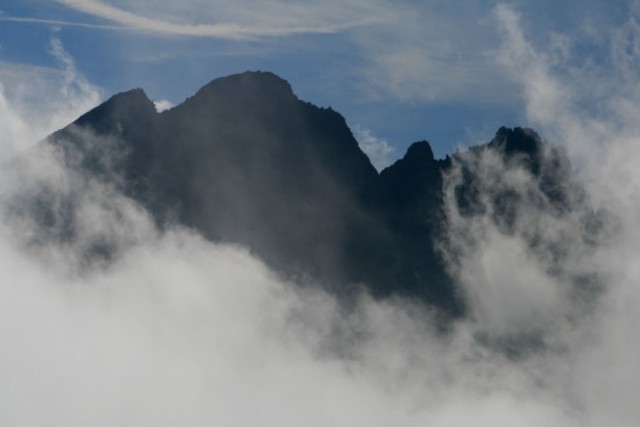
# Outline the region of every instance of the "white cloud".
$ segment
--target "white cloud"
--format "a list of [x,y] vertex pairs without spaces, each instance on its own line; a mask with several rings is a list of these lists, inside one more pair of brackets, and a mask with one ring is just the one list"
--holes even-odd
[[[594,28],[591,37],[595,38],[602,28],[617,25],[619,10],[625,2],[613,6],[605,0],[589,0],[582,2],[578,9],[572,1],[504,2],[497,0],[461,0],[456,2],[426,1],[398,1],[381,13],[385,18],[380,24],[354,29],[350,35],[361,50],[360,56],[364,63],[361,73],[363,90],[372,98],[392,97],[407,102],[438,103],[519,108],[521,104],[521,88],[517,76],[510,75],[499,63],[500,50],[496,48],[501,38],[493,15],[497,6],[499,14],[509,9],[504,5],[514,3],[527,14],[526,22],[521,22],[523,27],[537,29],[528,33],[529,42],[545,46],[554,46],[557,55],[563,49],[563,39],[557,36],[565,30],[570,38],[587,36],[587,28]],[[575,52],[577,58],[583,57],[584,52]]]
[[[450,203],[453,240],[464,257],[457,264],[479,325],[486,324],[489,334],[524,324],[547,331],[553,345],[561,349],[558,354],[548,353],[537,368],[543,375],[542,381],[569,398],[576,406],[566,409],[579,424],[601,425],[614,420],[616,425],[633,425],[638,416],[637,404],[629,397],[640,388],[640,371],[635,364],[640,346],[630,335],[629,326],[637,323],[640,298],[638,290],[638,231],[640,180],[637,163],[640,158],[640,128],[637,122],[639,99],[637,74],[626,72],[637,58],[632,48],[620,59],[620,43],[633,43],[633,37],[617,35],[632,32],[636,20],[633,8],[627,24],[621,28],[600,28],[599,48],[606,50],[606,62],[575,61],[572,50],[593,42],[580,39],[574,46],[575,34],[569,34],[568,51],[559,57],[551,45],[541,47],[532,41],[524,30],[526,17],[505,6],[496,8],[496,16],[503,30],[504,43],[501,59],[503,65],[520,83],[529,118],[540,132],[567,149],[584,179],[592,209],[606,211],[604,242],[594,247],[578,236],[586,233],[587,240],[597,238],[593,229],[582,229],[574,222],[581,208],[562,218],[549,217],[524,203],[514,233],[508,236],[492,224],[490,212],[471,221],[462,221]],[[562,264],[576,272],[596,272],[602,282],[602,288],[596,304],[581,314],[570,314],[580,304],[574,293],[566,293],[567,279],[550,273],[549,265],[555,261],[549,253],[541,258],[533,252],[527,238],[539,232],[560,240],[570,259]],[[495,160],[485,158],[484,180],[521,189],[525,201],[536,193],[527,187],[533,183],[515,175]]]
[[154,104],[157,112],[162,112],[170,109],[174,107],[175,106],[171,101],[165,100],[157,100],[159,101],[154,101]]
[[120,26],[107,25],[89,24],[91,23],[78,22],[50,19],[31,18],[23,17],[15,17],[0,13],[0,21],[16,22],[21,23],[26,23],[41,24],[58,27],[68,26],[73,27],[80,27],[92,29],[117,30],[121,30],[126,29]]
[[373,98],[390,96],[404,101],[433,103],[444,102],[477,103],[491,105],[512,105],[516,103],[512,94],[515,87],[501,68],[496,67],[493,51],[497,38],[493,27],[487,19],[492,10],[490,1],[474,2],[465,1],[450,5],[439,2],[424,2],[418,5],[413,2],[402,2],[386,12],[387,19],[380,25],[361,28],[354,31],[354,39],[364,52],[363,87]]
[[74,59],[67,53],[58,37],[54,36],[50,42],[50,53],[58,67],[43,67],[3,63],[0,73],[0,99],[5,117],[9,117],[0,130],[4,136],[3,142],[16,148],[20,145],[30,145],[56,130],[68,124],[99,103],[102,97],[102,90],[89,83],[85,77],[77,70]]
[[[235,4],[231,7],[223,2],[207,2],[193,1],[180,3],[164,1],[150,3],[146,1],[128,2],[108,2],[97,0],[55,0],[60,3],[85,13],[100,17],[130,28],[166,35],[236,39],[290,35],[308,33],[331,33],[369,22],[372,18],[355,13],[365,9],[356,2],[348,2],[340,8],[340,14],[328,13],[328,7],[319,3],[310,3],[302,5],[282,1],[262,2],[253,1],[242,4]],[[162,18],[148,17],[148,13]],[[132,8],[138,12],[131,12]],[[186,19],[180,22],[181,17]]]
[[375,136],[371,130],[362,127],[356,124],[352,128],[355,134],[355,137],[358,142],[361,149],[369,158],[374,167],[379,171],[390,165],[394,161],[395,149],[387,140]]
[[[527,378],[520,378],[517,367],[473,343],[472,325],[458,324],[458,332],[443,340],[431,325],[431,314],[397,300],[377,303],[363,296],[349,314],[325,292],[284,282],[241,248],[211,244],[192,232],[179,229],[158,232],[146,214],[131,201],[113,192],[111,186],[61,166],[54,150],[42,147],[27,153],[18,169],[4,169],[1,191],[0,264],[7,280],[0,282],[0,333],[5,351],[0,354],[0,398],[3,421],[10,425],[177,425],[345,425],[466,425],[470,422],[509,425],[568,424],[560,408]],[[24,244],[39,231],[26,221],[29,211],[17,218],[6,213],[30,193],[75,198],[74,242],[41,242],[35,247]],[[86,255],[86,242],[105,236],[111,238],[117,250],[113,263],[87,265],[77,261]]]
[[633,160],[637,152],[635,142],[640,129],[636,119],[640,97],[640,87],[635,73],[629,72],[637,56],[628,45],[636,43],[634,35],[638,12],[631,1],[629,16],[624,26],[599,29],[598,40],[575,40],[576,34],[568,35],[575,50],[592,45],[594,58],[586,54],[579,62],[573,57],[562,66],[557,65],[553,52],[535,46],[525,38],[520,28],[520,16],[514,11],[505,7],[497,8],[497,15],[503,26],[506,41],[502,51],[502,63],[512,76],[520,81],[523,91],[528,121],[551,139],[563,143],[576,163],[588,171],[585,177],[594,187],[594,196],[607,200],[625,190],[625,198],[631,199],[638,181]]

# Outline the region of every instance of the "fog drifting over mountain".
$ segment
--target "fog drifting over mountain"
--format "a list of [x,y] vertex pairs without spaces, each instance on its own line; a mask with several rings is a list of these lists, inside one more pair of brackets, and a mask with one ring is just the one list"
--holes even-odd
[[[506,185],[529,197],[518,199],[517,216],[508,235],[491,221],[491,210],[463,222],[450,197],[447,207],[450,222],[444,251],[469,305],[469,317],[452,324],[450,331],[436,330],[429,309],[402,299],[374,300],[362,294],[354,308],[344,308],[326,291],[284,282],[244,248],[211,243],[188,229],[158,230],[149,213],[109,183],[64,167],[53,147],[32,142],[79,116],[98,95],[67,62],[67,89],[40,101],[38,111],[24,108],[18,95],[5,92],[0,101],[2,148],[0,267],[4,274],[0,289],[0,424],[10,426],[212,425],[407,426],[568,426],[635,425],[640,415],[636,402],[640,386],[640,343],[635,325],[640,323],[639,251],[640,177],[636,164],[640,159],[639,94],[633,64],[623,57],[618,43],[633,41],[638,29],[635,20],[611,38],[613,74],[569,64],[555,52],[536,52],[519,30],[518,15],[504,6],[496,11],[504,33],[503,62],[521,81],[530,121],[542,136],[566,149],[585,183],[590,207],[604,218],[594,242],[584,240],[579,210],[561,217],[541,208],[529,175],[488,154],[473,169],[480,183]],[[15,217],[16,208],[31,194],[46,195],[54,204],[61,196],[73,196],[75,239],[61,243],[44,238],[31,222]],[[117,256],[109,262],[86,264],[83,255],[98,240],[118,247]],[[449,196],[460,178],[456,167],[444,180]],[[527,240],[535,234],[542,244],[532,249]],[[66,123],[51,117],[64,111]],[[595,288],[583,292],[587,277]]]

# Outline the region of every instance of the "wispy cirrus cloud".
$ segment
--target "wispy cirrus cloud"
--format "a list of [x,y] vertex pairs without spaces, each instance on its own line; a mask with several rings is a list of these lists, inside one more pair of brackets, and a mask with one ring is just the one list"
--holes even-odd
[[59,27],[80,27],[94,29],[102,29],[109,30],[122,29],[125,27],[114,25],[104,25],[81,22],[77,22],[65,20],[47,19],[28,17],[19,17],[7,15],[0,12],[0,21],[11,22],[24,23],[41,24]]
[[[521,92],[516,81],[497,62],[499,39],[492,13],[499,0],[461,0],[455,4],[437,1],[400,0],[392,4],[383,0],[335,0],[295,2],[284,0],[240,0],[233,2],[221,0],[186,0],[178,2],[170,0],[54,0],[66,12],[80,12],[74,19],[55,19],[61,15],[28,17],[0,16],[0,20],[48,25],[109,29],[147,35],[185,39],[250,40],[269,40],[276,37],[289,38],[292,44],[284,48],[279,46],[278,54],[290,60],[290,55],[303,56],[309,52],[323,58],[322,66],[334,64],[336,57],[347,58],[348,67],[340,66],[339,73],[358,82],[359,96],[366,99],[392,99],[399,102],[432,104],[445,103],[496,105],[502,108],[510,108],[521,103]],[[560,40],[553,35],[565,30],[574,32],[584,27],[601,28],[619,19],[625,4],[613,6],[605,0],[585,0],[577,10],[569,0],[554,1],[542,0],[534,3],[517,1],[519,9],[527,14],[529,22],[538,29],[531,37],[535,45],[550,45]],[[325,43],[334,43],[330,52],[321,51],[318,44],[305,44],[295,37],[305,34],[330,34],[336,37]],[[167,43],[151,57],[185,57],[184,45],[172,50]],[[143,50],[129,56],[136,58],[147,57],[150,50],[146,43]],[[236,46],[232,50],[246,51],[247,45]],[[136,44],[127,42],[127,48]]]
[[[364,27],[354,31],[354,38],[360,49],[366,66],[361,69],[363,86],[373,99],[391,97],[405,102],[479,104],[486,105],[515,106],[520,105],[522,92],[517,79],[510,75],[499,63],[501,33],[495,23],[494,10],[503,3],[499,0],[461,0],[454,2],[423,1],[418,5],[408,0],[400,0],[386,11],[386,19],[381,25]],[[565,0],[552,2],[546,0],[537,2],[515,2],[518,10],[527,15],[527,21],[521,23],[523,29],[530,27],[536,28],[527,41],[536,46],[555,46],[559,51],[562,38],[584,38],[586,27],[599,34],[603,28],[618,25],[626,9],[625,1],[615,5],[602,0],[585,0],[578,9],[573,2]],[[573,51],[575,56],[584,54]]]
[[[342,7],[340,17],[334,14],[326,14],[327,8],[310,5],[299,6],[277,1],[268,3],[254,2],[229,8],[221,2],[204,3],[196,1],[176,5],[165,1],[151,3],[147,2],[126,3],[122,6],[98,0],[56,0],[57,2],[81,12],[102,18],[127,28],[170,36],[207,37],[229,39],[249,39],[263,37],[272,37],[311,33],[332,33],[349,28],[371,22],[372,16],[362,15],[362,8],[347,4]],[[166,19],[150,16],[130,9],[131,5],[136,10],[155,11],[156,16],[170,17]],[[206,20],[202,22],[194,22],[197,18]],[[244,11],[239,16],[238,11]]]

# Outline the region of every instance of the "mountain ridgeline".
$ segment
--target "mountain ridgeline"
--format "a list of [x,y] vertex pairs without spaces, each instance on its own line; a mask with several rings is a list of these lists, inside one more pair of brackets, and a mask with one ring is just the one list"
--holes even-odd
[[[142,90],[138,89],[116,95],[47,139],[61,151],[68,165],[105,180],[111,181],[125,194],[147,208],[160,228],[179,224],[193,229],[212,241],[243,245],[283,276],[297,282],[319,284],[345,296],[363,287],[376,297],[400,296],[418,299],[453,317],[463,314],[466,304],[441,249],[447,242],[448,203],[453,203],[462,218],[472,218],[491,209],[496,223],[507,233],[512,232],[517,218],[512,202],[519,197],[516,190],[495,191],[487,205],[486,191],[472,165],[486,152],[494,152],[507,163],[522,168],[534,177],[547,206],[559,214],[572,208],[569,185],[578,185],[564,152],[543,142],[532,130],[501,128],[490,143],[437,161],[427,141],[413,143],[403,158],[378,174],[359,146],[342,116],[330,108],[320,108],[297,99],[288,83],[272,73],[250,72],[213,80],[180,105],[159,114]],[[455,169],[461,178],[451,186],[452,199],[448,197],[445,182]]]

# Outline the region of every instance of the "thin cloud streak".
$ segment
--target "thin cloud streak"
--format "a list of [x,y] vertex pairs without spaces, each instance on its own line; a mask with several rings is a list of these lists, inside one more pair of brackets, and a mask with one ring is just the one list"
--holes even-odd
[[142,31],[173,36],[206,37],[241,40],[245,39],[253,39],[263,37],[274,37],[313,33],[333,33],[366,23],[366,20],[353,22],[332,24],[290,25],[250,25],[231,23],[201,24],[181,24],[145,17],[96,0],[55,0],[60,3],[76,10],[121,24],[127,27],[134,28]]
[[92,29],[115,30],[124,30],[128,27],[121,26],[105,25],[76,22],[61,20],[46,19],[22,17],[17,17],[0,14],[0,21],[23,23],[41,24],[46,25],[64,27],[79,27]]

